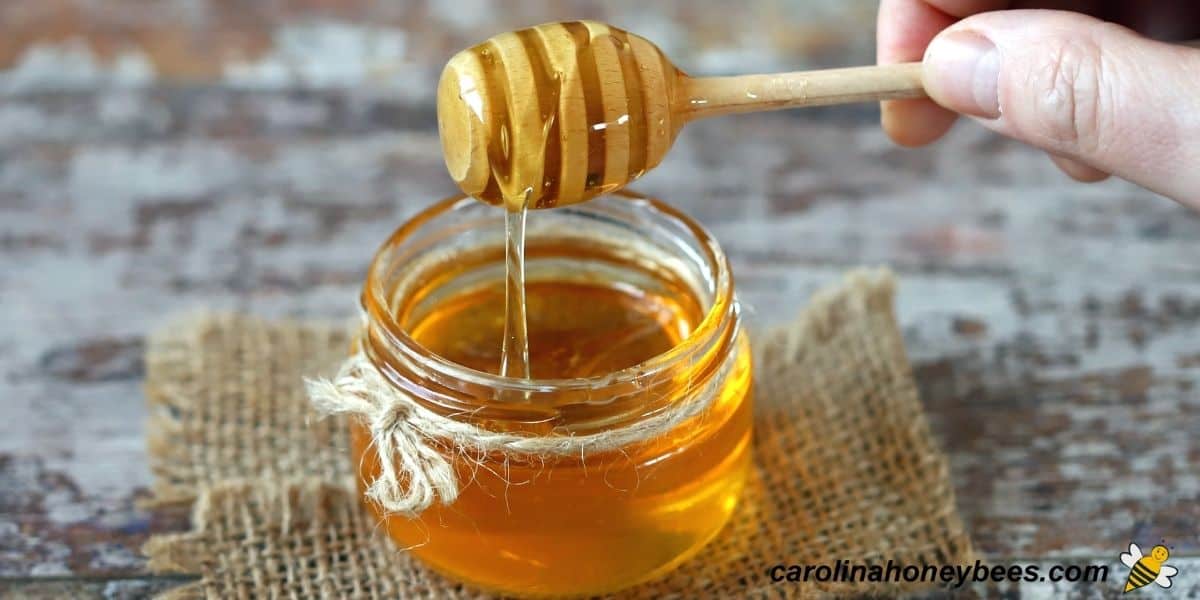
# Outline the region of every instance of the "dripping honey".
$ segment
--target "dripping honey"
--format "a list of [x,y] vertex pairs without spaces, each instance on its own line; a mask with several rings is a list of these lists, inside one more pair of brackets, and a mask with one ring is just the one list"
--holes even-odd
[[524,204],[517,210],[509,210],[505,217],[505,270],[504,309],[500,360],[496,371],[499,375],[508,377],[531,378],[531,373],[528,334],[527,304],[525,278],[525,224],[527,216],[527,208]]
[[[632,292],[601,283],[551,282],[533,282],[525,287],[525,304],[527,312],[527,337],[530,350],[529,378],[564,379],[602,375],[630,367],[670,350],[681,341],[699,319],[697,305],[673,299]],[[502,338],[505,322],[505,290],[487,287],[450,298],[413,327],[410,335],[432,352],[458,364],[489,373],[500,373]]]
[[[619,29],[592,22],[578,21],[544,25],[504,34],[461,53],[455,60],[471,62],[475,78],[459,91],[459,100],[476,104],[473,127],[487,132],[486,154],[489,173],[482,187],[467,191],[479,200],[506,207],[507,288],[505,332],[503,336],[500,375],[529,377],[529,358],[523,278],[524,225],[528,209],[554,207],[562,194],[574,201],[614,190],[641,176],[647,170],[652,150],[661,150],[652,162],[656,163],[667,146],[666,105],[645,96],[654,92],[643,84],[646,77],[663,83],[679,75],[648,42]],[[604,93],[614,79],[603,70],[616,69],[624,86],[618,95]],[[586,161],[562,153],[581,143],[586,145]],[[441,86],[465,83],[445,74]]]
[[[530,594],[599,593],[620,589],[669,570],[709,540],[727,520],[741,490],[749,453],[748,368],[742,367],[740,376],[729,381],[702,428],[678,431],[635,449],[524,465],[499,458],[480,467],[464,461],[457,465],[461,481],[470,481],[452,506],[435,505],[415,519],[377,514],[388,534],[431,566],[455,578],[502,591]],[[699,319],[695,305],[670,299],[638,296],[613,285],[543,282],[526,286],[532,376],[542,378],[564,378],[603,374],[634,365],[673,348]],[[432,351],[459,364],[490,372],[498,372],[504,314],[504,291],[498,286],[451,297],[412,328],[413,337]],[[353,454],[360,459],[362,481],[370,481],[378,468],[367,445],[370,434],[360,426],[352,431]]]
[[[576,203],[619,189],[659,162],[678,130],[662,97],[652,92],[671,84],[679,74],[647,41],[598,23],[574,22],[541,26],[498,36],[453,58],[439,84],[439,125],[444,145],[464,137],[488,141],[466,147],[487,157],[445,154],[452,176],[469,195],[506,209],[501,248],[460,250],[442,264],[405,267],[434,273],[403,289],[385,288],[377,298],[413,342],[440,361],[535,386],[501,383],[495,388],[422,376],[410,362],[386,360],[386,348],[371,352],[402,380],[433,388],[428,408],[487,429],[541,436],[586,435],[627,426],[677,403],[705,401],[708,410],[652,437],[618,449],[551,457],[465,456],[457,448],[444,448],[463,484],[453,504],[432,506],[413,518],[375,513],[390,536],[439,571],[493,590],[527,595],[596,594],[618,590],[664,573],[696,553],[728,520],[742,488],[750,453],[750,360],[726,273],[708,281],[710,298],[671,268],[716,248],[702,231],[662,205],[616,205],[593,216],[630,218],[627,227],[610,230],[609,236],[632,236],[645,219],[659,219],[705,239],[691,253],[676,257],[636,236],[618,243],[581,233],[605,227],[576,215],[527,247],[527,210]],[[355,425],[351,443],[364,487],[380,469],[368,430]],[[726,270],[722,257],[708,256],[707,269]],[[443,116],[443,99],[460,110]],[[640,365],[657,365],[642,376]],[[500,262],[502,272],[483,268]]]
[[438,91],[439,125],[448,168],[464,192],[483,201],[517,210],[526,198],[530,210],[577,203],[628,185],[660,162],[683,123],[673,116],[670,93],[682,75],[649,41],[614,27],[587,20],[542,25],[496,36],[453,57],[443,72]]
[[[523,595],[595,594],[618,590],[665,573],[698,551],[724,525],[736,504],[749,462],[751,420],[749,354],[744,337],[733,329],[712,347],[652,377],[609,388],[548,390],[533,396],[465,386],[447,407],[431,402],[429,407],[491,429],[547,436],[596,431],[630,422],[629,408],[645,411],[693,399],[698,388],[716,384],[710,410],[667,433],[617,451],[531,460],[499,456],[465,458],[448,448],[463,488],[451,505],[435,504],[415,518],[382,514],[369,504],[384,531],[430,566],[454,578],[498,591]],[[580,381],[628,371],[691,343],[713,305],[658,259],[650,260],[617,243],[592,245],[583,240],[555,240],[534,234],[525,253],[530,265],[524,284],[529,356],[527,376],[534,382]],[[424,352],[476,372],[498,374],[504,361],[506,310],[505,244],[455,254],[444,262],[403,268],[414,284],[381,290],[390,315]],[[360,469],[360,486],[373,479],[379,467],[365,427],[352,427],[352,454]],[[420,383],[425,380],[384,359],[403,379]],[[720,379],[712,376],[721,364],[726,366]],[[547,224],[542,230],[574,229]],[[374,354],[384,356],[388,350],[375,346]]]

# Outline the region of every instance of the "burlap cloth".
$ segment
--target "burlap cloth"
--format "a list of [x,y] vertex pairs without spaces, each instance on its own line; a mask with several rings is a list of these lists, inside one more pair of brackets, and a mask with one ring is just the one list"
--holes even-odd
[[[200,579],[165,593],[172,598],[326,597],[403,598],[479,598],[487,595],[439,577],[393,546],[358,505],[351,482],[345,421],[312,419],[300,380],[303,375],[329,374],[349,351],[343,327],[297,322],[270,322],[238,315],[211,315],[182,321],[153,337],[147,351],[147,394],[154,413],[148,436],[158,502],[195,501],[193,531],[154,537],[145,547],[153,572],[200,574]],[[973,560],[970,542],[956,509],[946,461],[929,433],[892,309],[894,282],[889,272],[859,270],[814,297],[792,325],[758,335],[755,345],[755,467],[753,479],[730,524],[699,556],[666,577],[621,595],[633,598],[803,597],[855,593],[888,594],[914,589],[875,584],[772,583],[767,571],[774,564],[833,564],[838,558],[858,563],[959,564]]]

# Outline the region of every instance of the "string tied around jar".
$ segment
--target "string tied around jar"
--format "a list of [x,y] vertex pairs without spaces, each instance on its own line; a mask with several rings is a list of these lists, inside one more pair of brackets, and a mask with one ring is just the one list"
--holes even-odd
[[458,489],[453,466],[424,436],[419,422],[430,415],[420,415],[415,409],[421,408],[410,402],[398,401],[390,396],[403,396],[390,390],[391,386],[361,352],[345,361],[333,379],[306,379],[307,391],[315,410],[323,416],[335,414],[356,415],[366,421],[380,461],[381,475],[371,482],[365,494],[389,512],[414,514],[430,506],[438,498],[456,498]]
[[460,483],[448,454],[481,463],[488,455],[499,452],[506,457],[539,458],[585,456],[590,453],[615,450],[664,435],[682,423],[705,412],[713,404],[725,375],[724,368],[685,401],[675,402],[650,416],[621,427],[584,435],[561,434],[537,435],[493,431],[429,410],[391,383],[361,350],[345,360],[334,378],[305,378],[305,384],[313,408],[321,416],[344,414],[363,419],[369,429],[380,465],[379,474],[367,486],[364,495],[387,511],[415,517],[436,502],[449,506],[458,498]]

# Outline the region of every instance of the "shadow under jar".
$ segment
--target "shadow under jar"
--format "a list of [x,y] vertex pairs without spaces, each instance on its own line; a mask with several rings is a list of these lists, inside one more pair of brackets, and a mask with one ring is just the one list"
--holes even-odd
[[[616,193],[583,204],[534,213],[526,230],[526,280],[531,379],[498,377],[504,322],[504,247],[502,211],[465,197],[442,201],[397,230],[373,258],[363,292],[364,324],[356,343],[390,384],[433,412],[489,430],[532,436],[584,436],[636,427],[685,405],[705,408],[674,426],[649,431],[644,439],[612,449],[565,455],[531,456],[463,452],[444,439],[439,450],[452,460],[461,491],[451,504],[435,503],[415,517],[386,513],[372,501],[364,501],[393,540],[442,574],[492,590],[523,595],[581,595],[614,591],[658,577],[697,553],[722,528],[736,506],[751,459],[751,375],[750,354],[727,261],[716,242],[695,222],[660,201]],[[352,424],[352,455],[363,491],[379,472],[380,463],[365,424]]]

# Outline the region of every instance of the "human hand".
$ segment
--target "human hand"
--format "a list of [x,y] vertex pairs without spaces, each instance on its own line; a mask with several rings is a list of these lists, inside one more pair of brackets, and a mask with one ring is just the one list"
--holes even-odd
[[[882,0],[878,16],[878,63],[883,64],[923,60],[925,87],[932,100],[894,100],[882,104],[882,125],[897,143],[910,146],[924,145],[944,135],[961,112],[986,127],[1045,150],[1063,171],[1080,181],[1099,181],[1112,173],[1200,210],[1200,50],[1153,40],[1116,23],[1123,23],[1165,40],[1200,37],[1200,4],[1190,0],[1125,1],[899,0]],[[1031,7],[1068,8],[1084,12],[1018,9]],[[1083,12],[1113,20],[1106,22]]]

